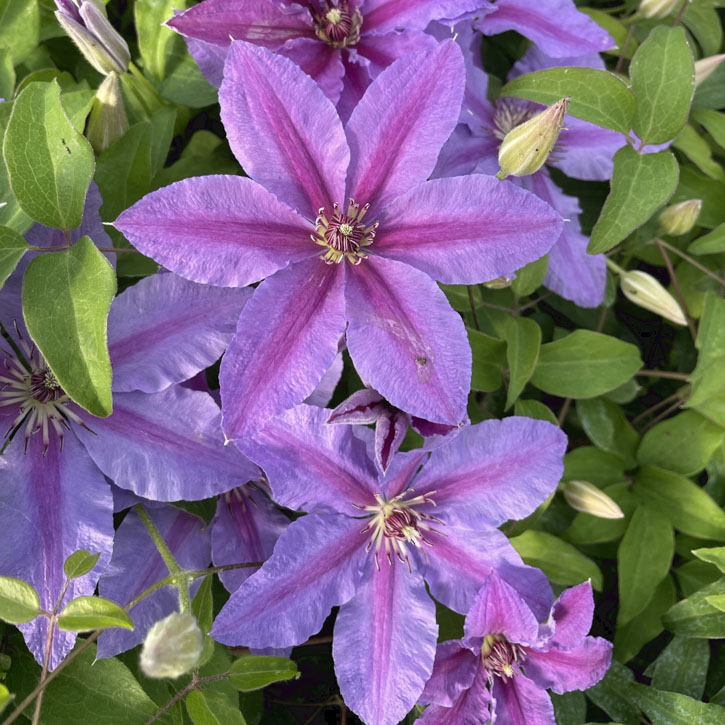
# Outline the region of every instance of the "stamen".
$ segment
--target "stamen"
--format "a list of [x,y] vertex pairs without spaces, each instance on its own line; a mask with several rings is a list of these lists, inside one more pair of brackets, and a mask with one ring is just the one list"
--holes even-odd
[[526,649],[518,644],[510,642],[501,635],[486,635],[481,650],[482,663],[485,669],[492,674],[499,677],[505,682],[512,678],[520,672],[520,665],[526,658]]
[[331,218],[327,218],[324,207],[319,209],[315,224],[315,233],[311,235],[312,241],[321,246],[326,247],[327,251],[322,255],[322,259],[329,264],[339,264],[344,258],[356,266],[367,256],[360,248],[372,245],[379,222],[365,227],[361,222],[369,208],[369,204],[365,204],[362,208],[353,199],[349,199],[346,213],[342,213],[338,204],[334,203]]
[[353,46],[359,41],[362,22],[362,16],[358,8],[351,10],[349,0],[341,0],[332,6],[329,1],[324,4],[321,12],[315,16],[316,34],[320,40],[336,48],[341,48]]

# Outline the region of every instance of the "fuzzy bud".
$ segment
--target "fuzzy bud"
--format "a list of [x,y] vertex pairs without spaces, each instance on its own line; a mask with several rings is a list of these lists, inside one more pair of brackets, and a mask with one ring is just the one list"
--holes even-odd
[[598,488],[589,482],[575,480],[564,483],[562,487],[562,492],[566,500],[573,509],[599,518],[610,519],[616,519],[623,518],[624,514],[615,501]]
[[510,175],[519,177],[532,174],[539,170],[546,161],[556,142],[563,125],[570,99],[564,98],[548,108],[508,132],[501,143],[498,156],[500,170],[496,175],[500,180]]
[[106,77],[97,90],[89,118],[86,136],[97,153],[101,153],[128,130],[129,125],[125,110],[118,75],[114,72],[110,72]]
[[625,296],[636,305],[656,313],[676,324],[686,325],[687,321],[682,310],[676,300],[660,283],[657,279],[645,272],[637,270],[622,272],[620,279],[620,286]]
[[656,19],[664,17],[673,12],[676,7],[681,4],[681,0],[641,0],[638,9],[639,14],[645,18],[650,19]]
[[672,236],[679,236],[687,233],[693,228],[701,210],[702,202],[700,199],[692,199],[668,207],[661,213],[658,221],[660,233]]
[[203,648],[203,636],[195,618],[189,614],[175,612],[156,622],[147,633],[140,656],[140,667],[147,676],[153,678],[176,678],[192,670],[198,664]]
[[725,58],[725,54],[717,54],[719,55],[710,56],[696,61],[694,65],[695,71],[695,86],[698,86],[715,71]]

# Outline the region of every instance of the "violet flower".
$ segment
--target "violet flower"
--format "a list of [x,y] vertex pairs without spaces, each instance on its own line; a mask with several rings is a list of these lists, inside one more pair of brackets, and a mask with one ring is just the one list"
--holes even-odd
[[428,180],[442,145],[457,123],[464,82],[464,68],[459,48],[451,41],[396,61],[372,83],[344,130],[336,111],[313,80],[286,57],[239,40],[231,45],[220,95],[222,115],[233,152],[254,180],[232,176],[209,176],[186,179],[149,194],[119,216],[115,224],[142,252],[190,280],[222,286],[242,287],[264,279],[241,315],[236,335],[222,361],[220,376],[224,431],[231,440],[251,435],[273,416],[303,401],[313,391],[338,354],[338,342],[347,329],[347,346],[358,373],[395,406],[432,422],[456,425],[464,418],[470,384],[471,352],[463,323],[435,282],[472,284],[503,275],[546,253],[560,232],[562,220],[548,205],[512,184],[481,176]]
[[309,512],[289,525],[279,538],[271,558],[232,595],[215,621],[211,636],[224,644],[282,648],[299,644],[318,631],[333,606],[340,606],[334,630],[333,653],[339,686],[347,705],[370,725],[395,725],[417,701],[432,670],[437,632],[433,597],[457,612],[468,612],[482,583],[493,568],[518,590],[538,615],[545,618],[553,599],[544,574],[525,565],[497,527],[508,519],[527,516],[557,487],[567,438],[558,427],[543,421],[513,417],[467,427],[448,443],[430,452],[418,450],[395,455],[385,476],[378,474],[371,456],[372,430],[324,424],[329,411],[301,405],[273,420],[253,438],[242,443],[243,452],[265,469],[275,500],[283,506]]
[[536,615],[513,587],[493,571],[487,577],[466,619],[463,640],[446,642],[438,646],[433,672],[421,698],[421,703],[430,704],[418,722],[422,725],[479,725],[490,721],[502,725],[555,725],[554,710],[546,689],[550,688],[557,694],[590,688],[603,677],[610,665],[612,645],[604,639],[586,636],[591,626],[594,606],[590,582],[584,583],[564,591],[552,608],[548,621],[541,626]]

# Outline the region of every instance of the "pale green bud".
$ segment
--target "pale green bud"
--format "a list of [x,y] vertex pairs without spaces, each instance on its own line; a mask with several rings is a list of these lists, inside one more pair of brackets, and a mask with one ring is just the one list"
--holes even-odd
[[165,618],[156,622],[147,633],[140,656],[141,669],[149,678],[176,678],[192,670],[199,661],[203,646],[203,636],[195,618],[189,614],[174,612]]
[[615,501],[600,489],[589,482],[575,480],[564,483],[561,490],[567,502],[575,510],[605,519],[616,519],[623,518],[624,514]]
[[681,4],[682,0],[641,0],[638,9],[639,14],[645,18],[650,19],[655,19],[664,17],[673,12],[676,7]]
[[668,207],[661,213],[658,220],[660,233],[672,236],[679,236],[687,233],[693,228],[701,210],[702,204],[702,200],[698,199],[692,199]]
[[489,281],[483,283],[486,288],[493,289],[503,289],[511,286],[514,279],[514,277],[507,275],[503,275],[499,277]]
[[129,125],[125,110],[118,75],[114,72],[110,72],[106,77],[97,90],[89,118],[86,135],[97,154],[103,151],[128,130]]
[[725,58],[725,54],[720,54],[718,55],[710,56],[696,61],[694,65],[695,71],[695,87],[699,86],[703,81],[713,73]]
[[539,170],[546,161],[556,142],[563,125],[570,99],[565,98],[509,131],[505,136],[499,149],[498,159],[500,170],[496,175],[500,180],[510,175],[519,177],[532,174]]
[[660,283],[657,279],[645,272],[637,270],[623,272],[620,276],[620,286],[625,296],[636,305],[656,313],[676,324],[686,325],[687,321],[683,312],[676,300]]

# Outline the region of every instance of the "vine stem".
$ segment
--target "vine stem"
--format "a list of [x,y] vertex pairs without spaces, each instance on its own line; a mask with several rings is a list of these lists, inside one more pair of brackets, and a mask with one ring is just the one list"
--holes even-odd
[[697,330],[685,299],[679,284],[677,276],[668,254],[663,245],[662,240],[655,238],[655,242],[664,260],[670,276],[674,290],[686,319],[693,341],[696,341],[697,335]]
[[467,286],[467,291],[471,309],[473,319],[476,330],[480,332],[481,328],[479,322],[476,310],[476,307],[472,291],[470,287],[471,286]]
[[193,690],[198,690],[203,684],[228,678],[230,676],[230,672],[212,675],[202,678],[198,678],[198,669],[193,671],[192,679],[183,689],[179,691],[163,706],[147,721],[146,725],[150,725],[159,719],[174,705]]
[[635,30],[636,22],[632,22],[629,28],[624,42],[620,49],[620,53],[615,67],[615,73],[621,73],[626,58],[625,55],[627,49],[632,39]]
[[[28,245],[29,251],[42,253],[63,252],[70,250],[72,246],[70,243],[66,245],[55,247],[44,247],[32,245]],[[136,249],[128,248],[106,247],[97,247],[98,251],[105,253],[138,253]]]
[[648,377],[663,378],[679,380],[689,381],[691,373],[683,373],[672,371],[667,371],[644,369],[644,368],[634,373],[639,376]]
[[668,250],[676,254],[696,268],[712,278],[714,280],[721,286],[725,286],[725,280],[681,250],[675,246],[661,239],[657,238],[654,241]]
[[676,27],[680,22],[690,0],[683,0],[677,15],[674,20],[672,27]]

